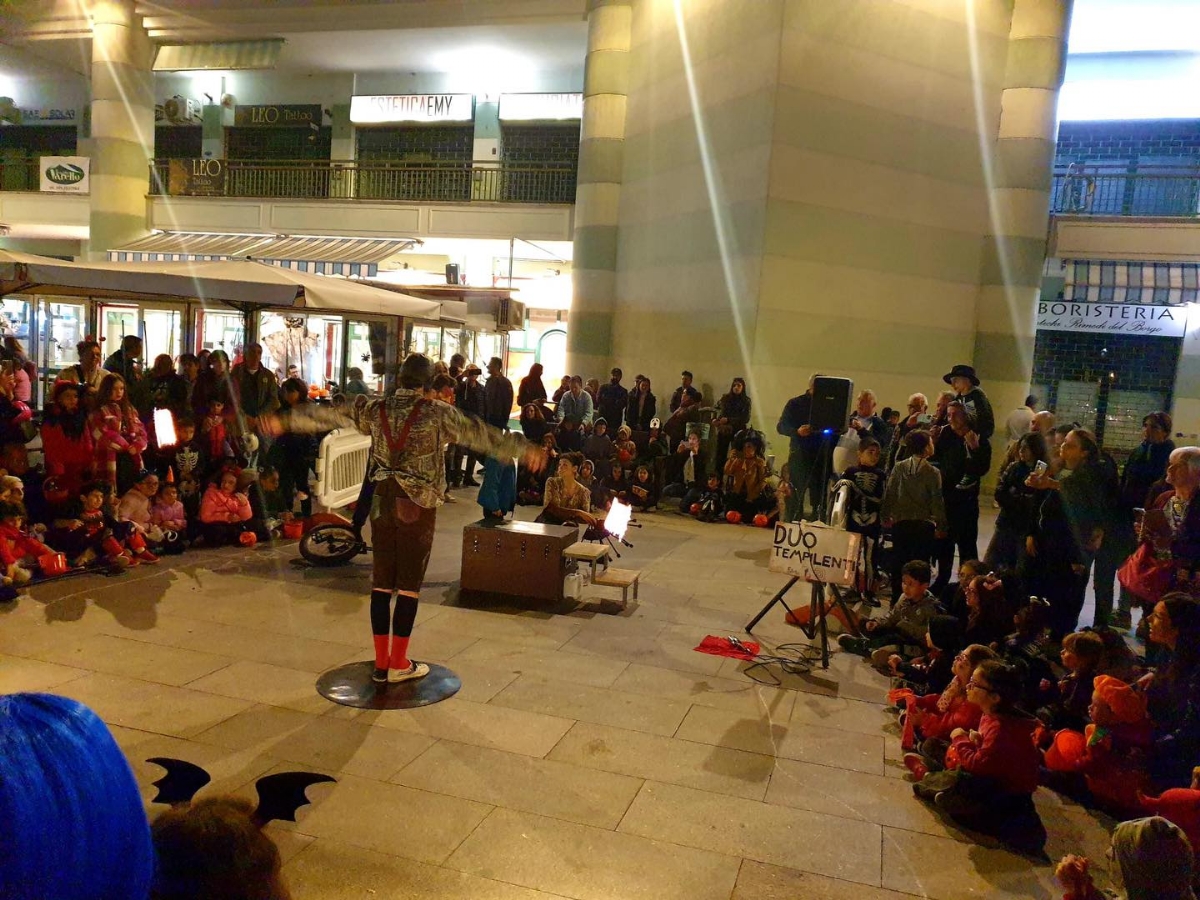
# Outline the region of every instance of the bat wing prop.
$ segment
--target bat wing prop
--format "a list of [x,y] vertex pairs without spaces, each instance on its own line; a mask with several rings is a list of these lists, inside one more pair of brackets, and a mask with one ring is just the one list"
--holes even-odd
[[261,827],[274,819],[295,822],[295,813],[302,806],[310,803],[305,791],[311,785],[328,782],[335,783],[335,779],[327,775],[307,772],[286,772],[267,776],[258,780],[256,786],[259,799],[259,805],[253,817],[255,822]]
[[146,760],[166,770],[166,774],[152,784],[160,789],[151,802],[173,805],[183,803],[189,803],[197,792],[211,781],[211,776],[202,768],[189,762],[173,758],[155,757]]

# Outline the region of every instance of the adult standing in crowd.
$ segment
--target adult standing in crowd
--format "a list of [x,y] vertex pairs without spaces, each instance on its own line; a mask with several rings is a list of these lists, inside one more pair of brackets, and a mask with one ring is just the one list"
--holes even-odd
[[1025,538],[1032,531],[1037,493],[1025,483],[1038,462],[1047,462],[1048,450],[1044,439],[1038,432],[1026,432],[1018,442],[1013,461],[1003,470],[995,492],[995,498],[1000,510],[996,520],[994,534],[983,559],[987,567],[994,569],[1015,567],[1023,555]]
[[138,335],[128,334],[122,338],[120,347],[105,360],[104,367],[106,371],[121,375],[131,390],[136,384],[142,373],[142,367],[143,341]]
[[[482,371],[475,365],[471,364],[466,367],[456,390],[455,407],[466,416],[483,421],[486,411],[486,400],[483,387],[477,382]],[[473,487],[479,484],[474,478],[478,457],[469,447],[461,446],[455,448],[452,471],[449,482],[451,486],[463,485]],[[465,456],[466,462],[465,472],[463,468],[463,460]]]
[[682,403],[682,398],[684,394],[690,395],[694,403],[698,405],[702,403],[702,396],[699,390],[693,387],[693,373],[689,371],[685,370],[681,374],[681,384],[674,392],[671,399],[669,407],[670,412],[676,411]]
[[484,388],[485,398],[485,420],[489,425],[507,431],[513,406],[514,392],[511,382],[503,373],[503,363],[499,357],[492,357],[487,364],[488,378]]
[[[1172,568],[1166,581],[1165,590],[1190,590],[1200,567],[1200,504],[1194,501],[1200,486],[1200,447],[1182,447],[1171,452],[1166,472],[1166,483],[1170,488],[1149,501],[1141,529],[1141,541],[1148,544],[1159,561],[1169,560]],[[1156,597],[1145,598],[1152,602]]]
[[928,412],[928,398],[922,393],[914,393],[908,398],[905,416],[900,420],[893,437],[887,456],[887,470],[891,470],[897,462],[907,458],[908,452],[905,441],[905,437],[914,430],[928,428],[932,420]]
[[1147,711],[1154,726],[1154,736],[1148,767],[1151,780],[1158,790],[1191,786],[1193,769],[1200,757],[1200,602],[1187,594],[1169,593],[1156,603],[1149,617],[1150,640],[1164,647],[1169,655],[1166,663],[1140,682],[1146,694]]
[[980,481],[991,468],[991,446],[976,429],[976,425],[963,402],[953,401],[947,408],[948,426],[941,429],[936,440],[936,464],[941,473],[943,496],[948,526],[947,537],[939,541],[937,579],[933,587],[934,594],[940,594],[949,583],[957,547],[960,562],[977,559]]
[[210,409],[214,403],[221,403],[223,407],[223,415],[231,414],[233,392],[229,375],[230,370],[228,355],[222,350],[214,350],[207,356],[207,366],[201,370],[193,389],[192,402],[195,419],[199,422],[209,415]]
[[597,407],[598,415],[607,422],[610,433],[615,434],[622,424],[629,397],[629,392],[621,383],[623,376],[622,369],[614,367],[610,373],[610,382],[600,388],[598,396]]
[[175,372],[174,362],[168,354],[160,354],[155,359],[153,366],[146,377],[148,388],[145,394],[147,407],[146,411],[138,410],[148,416],[152,416],[152,409],[168,409],[176,421],[188,410],[188,386],[185,380]]
[[1027,434],[1032,430],[1035,414],[1037,399],[1034,395],[1028,395],[1023,405],[1015,409],[1008,417],[1005,424],[1009,456],[1015,452],[1015,445]]
[[733,437],[750,425],[752,401],[746,392],[746,383],[743,377],[735,377],[732,381],[730,390],[718,400],[715,419],[713,423],[717,430],[717,467],[723,467],[728,456],[729,447]]
[[629,394],[625,420],[633,431],[649,432],[651,423],[657,416],[656,411],[656,399],[651,389],[651,380],[643,376],[636,382],[634,391]]
[[99,342],[89,338],[77,343],[76,349],[79,362],[62,370],[59,374],[57,380],[80,384],[83,389],[82,399],[86,406],[90,404],[104,379],[109,373],[102,367],[102,352]]
[[795,521],[805,515],[805,496],[811,495],[813,511],[812,519],[821,507],[822,495],[826,486],[822,483],[822,454],[830,452],[828,448],[823,447],[821,435],[811,426],[812,399],[815,377],[810,379],[806,392],[788,401],[777,424],[777,432],[790,440],[788,467],[791,494],[787,497],[785,513],[787,521]]
[[279,385],[273,372],[261,365],[263,349],[260,343],[252,343],[245,350],[244,360],[233,366],[230,377],[236,409],[235,432],[240,433],[259,433],[259,421],[261,417],[273,414],[280,409]]
[[544,407],[548,397],[542,378],[544,369],[541,363],[532,363],[528,375],[522,378],[519,385],[517,403],[522,409],[530,404],[536,404]]
[[353,406],[342,409],[302,407],[281,423],[281,427],[313,432],[344,426],[348,420],[362,433],[370,436],[376,494],[372,516],[373,572],[370,613],[375,650],[374,681],[400,682],[425,677],[430,667],[409,658],[408,651],[420,591],[433,543],[437,509],[444,501],[446,485],[442,447],[451,442],[467,449],[472,456],[485,454],[500,459],[523,457],[523,466],[536,473],[545,466],[545,453],[518,434],[502,432],[448,404],[426,400],[425,393],[433,377],[433,363],[424,355],[414,354],[405,359],[399,371],[399,389],[385,399],[356,398]]
[[888,436],[888,428],[886,423],[880,416],[876,415],[877,403],[877,398],[874,392],[870,390],[863,390],[857,399],[855,412],[849,424],[859,432],[860,438],[870,437],[874,439],[883,447]]
[[594,416],[594,407],[591,395],[583,389],[583,378],[578,375],[570,376],[570,390],[562,396],[557,405],[556,416],[559,422],[564,421],[569,418],[575,419],[581,427],[591,424]]
[[200,370],[200,362],[196,354],[184,353],[179,356],[178,360],[177,371],[186,384],[187,402],[190,406],[192,400],[194,389]]
[[1103,540],[1105,526],[1111,514],[1112,498],[1106,496],[1105,477],[1100,461],[1100,451],[1095,437],[1088,429],[1076,428],[1069,433],[1059,449],[1065,473],[1060,479],[1044,474],[1031,474],[1025,484],[1041,493],[1031,532],[1026,542],[1027,567],[1026,584],[1031,593],[1044,597],[1050,604],[1050,637],[1058,641],[1076,628],[1084,602],[1091,564]]
[[995,429],[994,413],[987,397],[980,387],[980,382],[973,367],[959,364],[943,377],[944,382],[950,385],[955,394],[955,398],[963,405],[972,421],[972,429],[984,443],[990,441]]

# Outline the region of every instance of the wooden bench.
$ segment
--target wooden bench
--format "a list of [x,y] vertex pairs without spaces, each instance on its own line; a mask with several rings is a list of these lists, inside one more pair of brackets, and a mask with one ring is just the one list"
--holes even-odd
[[593,543],[580,541],[569,546],[563,552],[563,557],[589,563],[591,579],[595,583],[597,576],[597,565],[602,562],[606,571],[611,560],[611,549],[607,543]]
[[608,567],[592,580],[595,585],[618,587],[622,590],[622,606],[627,605],[629,588],[633,589],[633,599],[638,599],[638,584],[641,571],[615,568]]

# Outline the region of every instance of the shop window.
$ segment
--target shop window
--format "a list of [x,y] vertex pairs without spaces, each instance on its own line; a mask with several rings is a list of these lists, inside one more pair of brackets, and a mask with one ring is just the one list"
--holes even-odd
[[155,128],[154,155],[155,159],[193,159],[202,157],[202,126],[160,126]]
[[196,351],[203,350],[223,350],[233,359],[235,355],[239,355],[245,339],[245,319],[240,313],[206,310],[201,309],[196,312],[197,323],[196,327],[197,343]]
[[1122,390],[1113,389],[1109,393],[1105,420],[1104,441],[1105,449],[1111,451],[1131,451],[1137,448],[1142,440],[1142,422],[1147,414],[1167,408],[1165,395],[1153,392]]
[[[362,378],[371,392],[380,394],[384,391],[387,362],[388,333],[389,327],[387,322],[359,321],[347,321],[347,368],[359,368],[362,372]],[[347,380],[351,377],[347,371]]]
[[1096,382],[1073,381],[1059,381],[1057,385],[1057,399],[1055,411],[1058,423],[1067,424],[1076,422],[1089,429],[1093,429],[1096,419],[1099,390]]
[[343,320],[341,316],[261,313],[258,339],[263,347],[263,365],[271,369],[281,381],[290,377],[299,377],[311,386],[325,388],[331,382],[340,386],[343,380]]
[[412,325],[407,343],[409,353],[423,354],[435,362],[444,359],[448,361],[448,357],[442,357],[442,328],[434,326]]

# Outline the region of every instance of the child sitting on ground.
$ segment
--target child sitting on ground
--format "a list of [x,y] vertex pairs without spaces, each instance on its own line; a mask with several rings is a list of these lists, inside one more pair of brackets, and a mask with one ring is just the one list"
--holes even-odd
[[957,756],[958,770],[928,774],[914,786],[914,792],[963,824],[1031,850],[1042,851],[1046,833],[1031,799],[1038,785],[1041,756],[1031,738],[1038,722],[1016,706],[1022,689],[1020,672],[997,659],[982,662],[973,672],[967,687],[967,699],[983,710],[978,730],[956,729],[951,733],[951,751]]
[[637,446],[631,438],[632,432],[628,425],[621,425],[617,431],[617,439],[614,444],[614,448],[617,459],[624,468],[629,468],[637,455]]
[[[140,534],[148,544],[156,547],[165,542],[165,532],[159,527],[153,524],[151,517],[152,499],[158,494],[159,482],[157,477],[152,471],[143,470],[138,473],[136,482],[121,498],[117,506],[116,515],[118,521],[131,523],[134,533]],[[143,561],[154,562],[158,559],[147,549],[141,555]]]
[[174,447],[166,448],[160,457],[159,473],[164,479],[172,469],[177,485],[179,496],[189,520],[197,521],[202,493],[202,485],[208,471],[209,457],[201,443],[196,438],[195,421],[189,416],[181,416],[177,422],[178,442]]
[[1042,704],[1037,714],[1053,732],[1065,728],[1082,731],[1088,721],[1088,711],[1092,701],[1093,683],[1104,657],[1105,647],[1099,636],[1089,631],[1070,633],[1063,639],[1060,660],[1067,673],[1056,685],[1048,679],[1040,683]]
[[[1109,853],[1118,865],[1120,878],[1130,900],[1195,900],[1192,883],[1195,866],[1192,843],[1183,830],[1163,817],[1155,816],[1122,822],[1114,828]],[[1089,871],[1090,861],[1085,857],[1069,854],[1059,862],[1054,874],[1064,890],[1063,900],[1107,900],[1111,895],[1096,889]]]
[[584,443],[584,437],[580,427],[580,420],[574,417],[566,417],[560,424],[555,435],[558,449],[560,453],[575,452],[582,452]]
[[259,468],[257,486],[250,493],[252,512],[255,518],[262,521],[267,538],[277,535],[282,525],[294,519],[294,499],[289,499],[281,486],[281,477],[279,471],[272,466],[266,465]]
[[177,487],[171,480],[160,485],[150,512],[150,521],[153,526],[161,530],[164,535],[163,552],[172,553],[182,553],[185,548],[185,543],[188,533],[188,523],[183,503],[179,500]]
[[861,637],[845,634],[839,635],[838,642],[842,649],[848,652],[871,657],[873,666],[888,667],[888,659],[894,654],[908,659],[918,654],[924,642],[930,619],[940,611],[937,602],[930,590],[931,570],[929,563],[923,560],[912,560],[903,566],[901,572],[901,598],[883,618],[868,620],[864,626],[865,636]]
[[957,581],[949,584],[939,595],[939,599],[949,614],[956,616],[965,626],[970,613],[967,602],[967,590],[974,578],[986,575],[986,570],[982,562],[978,560],[968,560],[960,563]]
[[767,511],[774,501],[765,491],[767,472],[766,462],[762,455],[762,438],[755,433],[755,437],[744,437],[741,445],[734,444],[730,457],[724,464],[724,471],[727,488],[725,495],[725,508],[739,513],[744,521],[750,522],[757,513]]
[[100,559],[112,569],[121,569],[139,564],[133,553],[145,551],[145,544],[129,523],[118,523],[111,510],[110,487],[106,481],[84,483],[77,501],[65,510],[65,518],[56,520],[49,536],[51,545],[62,549],[67,555],[72,567],[84,567]]
[[625,475],[624,469],[618,461],[606,462],[607,473],[603,480],[603,502],[599,509],[607,510],[611,505],[612,500],[616,499],[627,503],[629,483]]
[[659,418],[655,418],[651,420],[647,441],[644,448],[635,458],[636,463],[650,467],[652,471],[656,460],[670,456],[670,449],[667,437],[661,430]]
[[[55,552],[24,530],[25,508],[18,503],[0,502],[0,563],[3,567],[0,582],[4,587],[27,584],[33,578],[33,569],[40,568],[42,557]],[[0,590],[0,599],[8,600],[7,591]]]
[[647,466],[642,465],[637,467],[630,485],[629,496],[630,503],[635,511],[642,511],[657,509],[658,495],[657,488],[650,470]]
[[603,468],[615,453],[613,441],[607,433],[607,421],[601,417],[594,420],[592,432],[583,443],[583,450],[584,456]]
[[[720,476],[713,474],[708,477],[705,489],[698,494],[688,509],[699,521],[710,522],[716,521],[724,514],[724,497],[720,485]],[[685,503],[691,493],[683,499]]]
[[929,771],[938,771],[944,768],[951,735],[957,728],[972,729],[977,728],[982,712],[979,707],[967,699],[967,685],[975,668],[984,661],[997,659],[995,652],[980,645],[969,645],[955,656],[952,663],[953,677],[941,693],[918,696],[903,688],[888,694],[893,703],[904,701],[905,710],[902,717],[902,749],[910,752],[903,758],[906,766],[918,781]]
[[961,624],[953,616],[935,615],[930,619],[925,639],[926,653],[908,662],[899,653],[889,656],[888,663],[893,675],[903,680],[915,695],[938,694],[945,689],[953,678],[953,661],[963,644]]
[[1015,614],[1014,605],[1008,599],[1003,582],[994,576],[976,576],[968,583],[965,594],[967,613],[965,624],[965,640],[970,643],[977,643],[999,648],[1009,633]]
[[1044,655],[1047,647],[1049,604],[1040,598],[1030,597],[1027,604],[1012,617],[1016,631],[1008,635],[999,648],[1002,658],[1011,665],[1016,665],[1024,670],[1023,680],[1025,685],[1022,695],[1022,707],[1028,709],[1036,709],[1043,679],[1051,679],[1052,673],[1049,664]]
[[1082,732],[1066,729],[1059,731],[1044,755],[1045,766],[1051,773],[1081,773],[1092,797],[1100,806],[1117,816],[1135,816],[1140,810],[1139,795],[1148,783],[1144,762],[1153,740],[1152,725],[1147,716],[1145,697],[1129,685],[1107,675],[1095,677],[1089,716],[1092,721]]
[[211,547],[248,541],[241,536],[246,532],[254,533],[261,528],[261,523],[252,522],[253,514],[247,494],[237,491],[239,474],[233,469],[222,470],[206,491],[202,500],[200,516],[201,530],[205,543]]

